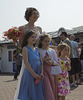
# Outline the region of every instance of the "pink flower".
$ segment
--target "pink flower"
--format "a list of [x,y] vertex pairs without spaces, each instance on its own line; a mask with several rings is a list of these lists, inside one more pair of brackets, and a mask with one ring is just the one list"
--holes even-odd
[[19,31],[22,32],[24,30],[21,28],[19,28]]
[[5,31],[4,34],[4,36],[7,36],[7,31]]
[[68,93],[68,89],[64,89],[66,90],[64,91],[66,95]]
[[58,89],[58,93],[63,94],[63,90],[62,87],[59,87]]
[[62,85],[66,84],[65,83],[64,79],[63,81],[62,79]]
[[65,72],[62,76],[63,76],[64,79],[66,76]]
[[61,83],[58,83],[59,88],[61,85]]

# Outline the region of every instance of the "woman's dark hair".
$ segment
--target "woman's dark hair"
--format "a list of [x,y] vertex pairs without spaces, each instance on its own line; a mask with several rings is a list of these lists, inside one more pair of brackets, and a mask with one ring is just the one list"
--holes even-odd
[[37,11],[39,16],[39,12],[38,12],[36,8],[29,7],[31,8],[26,8],[25,15],[26,16],[24,16],[27,21],[29,21],[29,17],[31,17],[32,16],[32,12],[35,11]]
[[29,30],[30,31],[26,31],[24,35],[23,40],[21,45],[21,49],[22,48],[28,44],[28,43],[27,39],[33,34],[37,34],[33,31]]
[[42,48],[42,41],[46,38],[48,37],[48,39],[49,37],[51,42],[51,39],[49,35],[47,34],[42,34],[40,37],[38,47],[41,48]]

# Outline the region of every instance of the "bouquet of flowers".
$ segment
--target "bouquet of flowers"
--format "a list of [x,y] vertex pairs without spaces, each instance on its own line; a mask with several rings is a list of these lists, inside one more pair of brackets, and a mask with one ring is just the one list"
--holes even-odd
[[14,27],[12,28],[11,28],[7,31],[4,32],[3,34],[4,34],[3,38],[6,39],[12,39],[14,44],[18,42],[16,41],[19,40],[19,36],[20,38],[22,34],[22,30],[17,28],[18,27]]

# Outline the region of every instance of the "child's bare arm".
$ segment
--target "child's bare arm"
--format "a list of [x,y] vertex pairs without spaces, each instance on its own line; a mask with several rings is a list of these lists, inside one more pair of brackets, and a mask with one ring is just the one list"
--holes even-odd
[[69,71],[71,70],[71,66],[70,61],[71,63],[70,58],[66,64],[68,72]]

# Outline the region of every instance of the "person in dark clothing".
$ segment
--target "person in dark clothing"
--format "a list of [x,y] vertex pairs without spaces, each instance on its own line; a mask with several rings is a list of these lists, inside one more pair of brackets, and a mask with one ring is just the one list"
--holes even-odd
[[83,60],[83,47],[82,47],[80,56],[80,60]]
[[83,48],[82,46],[81,51],[80,57],[81,65],[81,79],[83,79]]
[[60,43],[66,43],[70,48],[70,58],[73,58],[72,46],[70,41],[68,37],[68,35],[66,31],[63,32],[62,31],[60,35],[61,41]]
[[13,54],[13,58],[16,63],[17,69],[14,75],[14,79],[17,80],[17,78],[20,72],[22,64],[22,57],[21,50],[19,49],[17,50],[19,51]]

